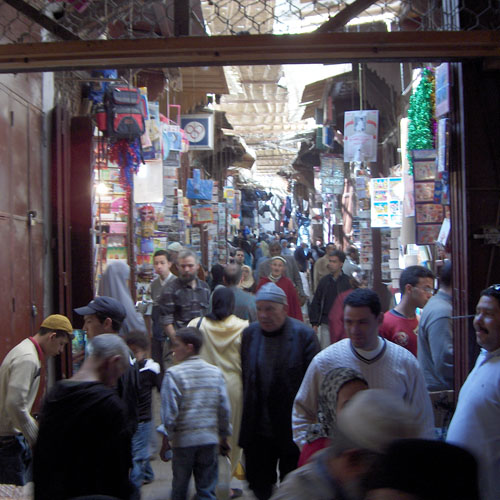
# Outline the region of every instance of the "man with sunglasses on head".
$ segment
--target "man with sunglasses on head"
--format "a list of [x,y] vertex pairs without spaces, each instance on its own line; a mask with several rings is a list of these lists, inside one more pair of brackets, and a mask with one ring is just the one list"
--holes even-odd
[[401,300],[392,310],[388,311],[384,314],[384,319],[379,331],[381,336],[409,350],[415,356],[417,356],[417,338],[419,322],[416,313],[417,308],[423,309],[427,302],[432,296],[434,292],[434,275],[428,268],[418,265],[410,266],[403,270],[400,276],[399,286],[401,295]]
[[479,475],[482,500],[498,500],[500,495],[500,340],[500,283],[489,287],[481,292],[473,322],[477,342],[482,349],[474,367],[461,388],[456,409],[448,430],[447,442],[466,448],[475,455],[479,465]]

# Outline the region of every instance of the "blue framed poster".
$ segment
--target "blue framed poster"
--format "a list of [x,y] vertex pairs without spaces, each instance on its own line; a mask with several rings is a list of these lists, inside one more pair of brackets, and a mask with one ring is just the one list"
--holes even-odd
[[189,149],[194,150],[213,150],[214,142],[214,114],[195,114],[191,115],[181,115],[181,127],[184,131],[189,143]]

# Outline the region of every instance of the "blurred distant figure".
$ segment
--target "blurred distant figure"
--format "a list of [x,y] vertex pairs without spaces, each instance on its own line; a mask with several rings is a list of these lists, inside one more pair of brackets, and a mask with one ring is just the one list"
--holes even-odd
[[213,265],[210,271],[210,288],[212,292],[216,286],[223,284],[223,275],[225,264],[225,257],[222,255],[220,255],[217,262]]
[[325,250],[325,254],[316,261],[314,266],[313,279],[313,291],[316,291],[320,281],[323,277],[328,275],[331,272],[329,266],[329,262],[328,257],[334,254],[333,253],[336,249],[336,245],[333,243],[327,243]]
[[299,268],[299,272],[303,273],[307,272],[308,268],[309,261],[312,257],[311,253],[306,242],[302,242],[300,246],[295,250],[294,257],[297,262],[298,268]]
[[355,276],[356,274],[361,272],[361,268],[359,265],[359,252],[357,248],[353,246],[349,246],[347,250],[346,255],[346,259],[343,265],[343,272],[347,275],[351,277]]
[[282,239],[280,243],[281,245],[281,255],[286,256],[293,256],[293,252],[289,247],[289,243],[287,239]]
[[239,288],[246,292],[251,293],[255,293],[256,284],[253,277],[251,269],[249,266],[243,265],[241,268],[241,279],[238,285]]
[[[233,293],[235,302],[234,307],[234,314],[239,318],[252,322],[256,320],[256,308],[255,299],[252,293],[248,293],[254,286],[253,278],[249,268],[246,266],[240,266],[236,264],[229,264],[224,268],[223,281],[224,285],[230,289]],[[243,280],[242,275],[245,267],[247,268],[247,281]],[[242,285],[246,285],[250,288],[246,288]]]

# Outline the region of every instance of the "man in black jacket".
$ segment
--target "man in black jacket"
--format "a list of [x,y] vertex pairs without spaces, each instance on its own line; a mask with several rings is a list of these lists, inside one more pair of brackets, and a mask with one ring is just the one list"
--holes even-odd
[[113,334],[103,334],[93,339],[88,348],[88,355],[78,373],[70,379],[58,382],[47,395],[41,412],[39,435],[34,451],[34,468],[35,500],[60,500],[87,495],[108,495],[114,498],[129,499],[132,491],[128,478],[130,459],[130,442],[126,428],[124,405],[114,390],[117,380],[129,366],[129,349],[121,338]]
[[258,320],[243,331],[241,351],[243,387],[243,412],[239,443],[244,450],[246,462],[246,476],[250,486],[258,500],[268,500],[272,495],[273,487],[277,480],[276,469],[279,464],[280,480],[288,473],[296,468],[300,451],[292,440],[291,415],[293,402],[309,363],[320,349],[314,331],[299,321],[287,316],[287,300],[284,291],[273,283],[268,283],[259,290],[256,296]]
[[342,268],[346,258],[345,253],[336,249],[328,257],[328,265],[330,273],[319,281],[310,307],[309,314],[310,322],[317,334],[322,350],[330,344],[330,337],[328,325],[328,316],[337,296],[348,289],[352,288],[349,277],[343,273]]

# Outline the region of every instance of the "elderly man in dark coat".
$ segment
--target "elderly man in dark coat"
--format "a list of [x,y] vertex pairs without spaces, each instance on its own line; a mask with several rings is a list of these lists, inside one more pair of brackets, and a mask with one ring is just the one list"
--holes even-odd
[[312,359],[319,351],[319,345],[313,330],[297,320],[287,316],[287,300],[284,291],[273,283],[268,283],[259,290],[256,296],[258,320],[243,331],[241,351],[243,386],[243,413],[239,444],[244,450],[246,462],[246,475],[251,489],[259,500],[265,500],[271,497],[277,479],[276,470],[279,465],[280,481],[297,466],[299,451],[292,438],[291,415],[293,402],[307,368]]

